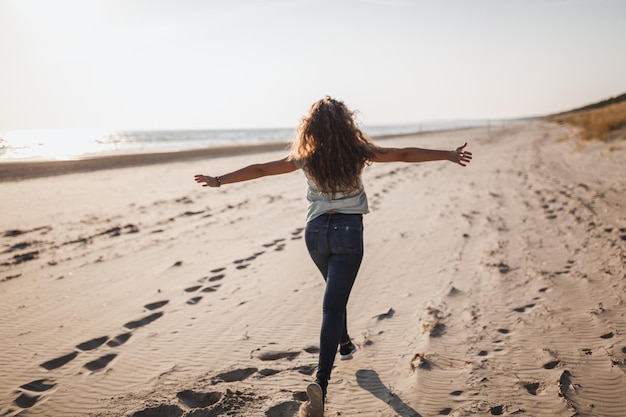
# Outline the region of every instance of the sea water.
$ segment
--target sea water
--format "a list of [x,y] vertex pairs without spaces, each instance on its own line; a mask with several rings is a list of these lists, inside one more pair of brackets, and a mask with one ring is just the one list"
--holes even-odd
[[[116,130],[74,129],[18,130],[0,133],[0,162],[20,160],[67,160],[111,154],[143,153],[180,151],[211,147],[245,145],[275,142],[290,142],[294,136],[295,128],[265,128],[261,129],[199,130]],[[372,137],[448,129],[492,125],[499,122],[483,120],[465,120],[463,121],[444,121],[423,123],[371,126],[361,126],[362,130]]]

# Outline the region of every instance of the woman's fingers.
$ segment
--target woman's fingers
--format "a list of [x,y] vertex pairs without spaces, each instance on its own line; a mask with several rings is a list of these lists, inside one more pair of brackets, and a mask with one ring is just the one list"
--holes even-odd
[[456,149],[456,152],[458,156],[458,160],[457,163],[462,166],[465,166],[471,161],[472,157],[472,153],[463,149],[467,146],[467,142],[464,143],[464,144]]
[[[196,182],[201,183],[205,182],[204,183],[208,184],[208,180],[206,176],[202,175],[195,175],[194,178]],[[204,184],[203,186],[205,186]]]

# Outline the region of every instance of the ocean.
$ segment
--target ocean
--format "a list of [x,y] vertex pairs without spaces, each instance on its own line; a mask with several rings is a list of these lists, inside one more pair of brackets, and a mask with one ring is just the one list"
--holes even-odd
[[[179,151],[211,147],[258,144],[272,142],[289,142],[293,137],[295,128],[265,128],[261,129],[198,130],[120,130],[70,129],[18,130],[0,133],[0,162],[31,160],[68,160],[112,154],[145,153]],[[406,124],[371,126],[361,126],[362,130],[372,137],[459,128],[502,124],[502,121],[476,120],[463,120],[461,121],[444,121]]]

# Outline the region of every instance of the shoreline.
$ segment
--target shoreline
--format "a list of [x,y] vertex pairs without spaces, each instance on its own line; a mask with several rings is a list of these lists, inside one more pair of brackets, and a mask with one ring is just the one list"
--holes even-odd
[[[179,151],[121,153],[100,155],[70,160],[28,160],[0,161],[0,183],[69,174],[102,170],[132,167],[219,157],[225,157],[283,150],[289,151],[290,142],[281,141],[240,145],[213,146]],[[434,131],[425,131],[370,136],[375,141],[451,131],[459,131],[471,129],[477,129],[477,127],[464,127],[453,129],[445,129]]]
[[285,142],[272,142],[260,144],[223,146],[203,148],[180,151],[175,151],[140,153],[131,153],[96,156],[87,158],[71,160],[14,161],[0,162],[0,182],[4,182],[37,178],[92,171],[177,162],[214,157],[224,157],[282,150],[287,150],[289,144]]

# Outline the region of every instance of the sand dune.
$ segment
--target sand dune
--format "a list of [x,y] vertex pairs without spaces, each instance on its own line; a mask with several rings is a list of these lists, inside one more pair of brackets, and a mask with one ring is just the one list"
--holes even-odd
[[[0,223],[0,416],[295,416],[306,397],[305,388],[314,371],[317,358],[323,284],[303,245],[305,179],[298,173],[206,190],[193,183],[194,173],[218,174],[248,163],[282,157],[283,150],[258,149],[256,153],[228,154],[23,180],[1,182]],[[377,164],[367,168],[364,177],[372,212],[365,217],[366,255],[348,307],[350,332],[358,348],[353,360],[337,361],[329,389],[326,416],[626,416],[626,174],[626,144],[618,142],[580,146],[563,127],[532,121],[497,129],[472,129],[387,139],[385,145],[452,148],[467,140],[475,160],[465,169],[446,162],[419,164]]]

